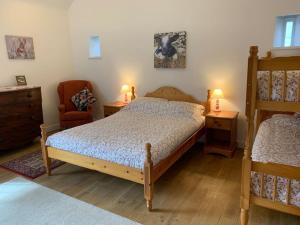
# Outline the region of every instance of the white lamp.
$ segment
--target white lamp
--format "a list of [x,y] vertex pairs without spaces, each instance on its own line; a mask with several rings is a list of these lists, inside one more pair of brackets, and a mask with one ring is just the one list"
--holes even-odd
[[215,89],[212,96],[213,99],[216,99],[216,102],[214,111],[216,112],[220,112],[221,110],[220,103],[220,99],[224,98],[223,91],[220,89]]
[[129,90],[130,90],[128,85],[126,84],[124,84],[121,89],[121,91],[124,95],[124,102],[127,103],[128,103],[128,94]]

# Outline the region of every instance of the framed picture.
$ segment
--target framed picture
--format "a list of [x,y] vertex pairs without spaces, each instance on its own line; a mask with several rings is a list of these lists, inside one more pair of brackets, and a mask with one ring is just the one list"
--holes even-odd
[[154,67],[157,68],[186,68],[186,42],[187,34],[184,30],[180,32],[159,33],[154,35]]
[[27,85],[26,78],[24,75],[20,75],[16,76],[17,85],[20,86],[22,86]]
[[35,59],[35,55],[33,42],[33,38],[29,37],[13,36],[6,35],[5,37],[7,50],[9,59]]

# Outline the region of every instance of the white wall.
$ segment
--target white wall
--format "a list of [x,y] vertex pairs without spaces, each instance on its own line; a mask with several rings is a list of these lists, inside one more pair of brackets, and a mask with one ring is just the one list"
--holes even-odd
[[[296,13],[300,11],[300,1],[290,0],[279,1],[269,0],[229,0],[225,1],[211,0],[160,0],[144,1],[138,0],[116,1],[94,0],[85,1],[75,0],[69,11],[70,30],[72,41],[74,66],[77,77],[83,77],[93,81],[97,88],[97,93],[102,102],[115,100],[119,96],[121,85],[125,83],[135,85],[140,96],[163,85],[170,85],[175,86],[201,99],[205,99],[207,89],[222,88],[226,98],[224,108],[230,110],[237,110],[241,112],[238,139],[242,143],[245,135],[244,111],[245,103],[247,59],[250,45],[258,45],[263,54],[272,47],[276,16]],[[153,69],[153,35],[157,32],[181,31],[186,30],[188,34],[187,53],[187,69]],[[100,35],[103,48],[103,56],[101,60],[88,60],[88,38],[92,35]]]
[[[42,87],[44,118],[45,122],[51,124],[58,122],[58,114],[57,107],[58,99],[56,89],[58,82],[72,77],[73,72],[71,56],[71,48],[68,21],[68,13],[67,9],[69,5],[70,1],[66,1],[61,3],[57,0],[46,0],[42,1],[38,0],[0,0],[0,82],[0,86],[15,84],[15,75],[26,75],[28,85],[37,85]],[[9,60],[7,54],[4,35],[21,35],[33,37],[36,59],[34,60]]]

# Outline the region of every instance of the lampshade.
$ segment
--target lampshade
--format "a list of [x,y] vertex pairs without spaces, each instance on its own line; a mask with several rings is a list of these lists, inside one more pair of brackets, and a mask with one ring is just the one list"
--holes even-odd
[[130,90],[128,85],[126,84],[122,86],[121,91],[123,93],[128,93]]
[[224,98],[223,91],[220,89],[215,89],[213,92],[212,98],[217,99],[219,99]]

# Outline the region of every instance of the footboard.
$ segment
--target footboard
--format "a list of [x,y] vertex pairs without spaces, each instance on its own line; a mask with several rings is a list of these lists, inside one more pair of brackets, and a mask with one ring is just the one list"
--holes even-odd
[[[264,207],[295,215],[300,216],[300,207],[296,206],[297,205],[291,203],[292,191],[292,180],[300,181],[300,168],[298,167],[284,165],[272,163],[268,163],[252,162],[252,175],[256,172],[259,178],[259,183],[258,187],[259,192],[255,194],[251,193],[250,202],[251,203]],[[271,190],[267,187],[265,187],[267,181],[266,176],[272,176],[271,180],[272,184]],[[280,188],[278,185],[283,185],[281,195],[280,197],[278,191],[279,193]],[[278,179],[285,180],[284,186],[281,181],[280,183]],[[253,178],[251,186],[253,186]],[[286,201],[282,201],[283,198]],[[300,192],[297,194],[300,195]]]

